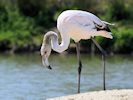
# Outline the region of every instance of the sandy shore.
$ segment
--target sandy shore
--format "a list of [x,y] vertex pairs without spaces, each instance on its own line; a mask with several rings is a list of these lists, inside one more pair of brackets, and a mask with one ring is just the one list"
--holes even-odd
[[46,100],[133,100],[133,89],[124,89],[122,90],[112,90],[100,91],[90,92],[78,94],[66,96],[54,98],[48,99]]

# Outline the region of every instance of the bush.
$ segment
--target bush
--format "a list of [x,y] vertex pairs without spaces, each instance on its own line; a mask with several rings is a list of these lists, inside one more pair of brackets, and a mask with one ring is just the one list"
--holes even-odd
[[8,41],[6,45],[6,48],[11,48],[11,49],[15,47],[22,47],[24,46],[32,43],[32,34],[34,30],[34,21],[30,18],[22,16],[16,8],[12,8],[12,9],[7,7],[7,8],[5,7],[0,9],[0,13],[2,13],[0,20],[0,43],[1,41],[0,46],[0,48],[3,48],[3,43],[5,43],[5,41]]
[[121,53],[132,53],[133,51],[133,32],[132,34],[133,30],[133,29],[130,28],[130,29],[126,27],[122,28],[119,28],[115,35],[116,35],[116,39],[117,38],[115,43],[114,46],[114,51],[118,53],[118,52]]
[[131,9],[130,11],[128,7],[128,10],[126,6],[126,1],[124,0],[111,0],[109,3],[109,8],[108,9],[109,11],[107,13],[107,18],[110,20],[120,21],[123,20],[132,20],[131,15],[132,17]]

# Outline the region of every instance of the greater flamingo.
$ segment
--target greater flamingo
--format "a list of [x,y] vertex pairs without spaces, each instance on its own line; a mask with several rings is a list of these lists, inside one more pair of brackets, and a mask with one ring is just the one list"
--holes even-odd
[[86,39],[92,39],[92,40],[97,47],[98,47],[101,52],[103,56],[102,55],[104,69],[103,70],[103,88],[105,91],[105,57],[106,53],[100,45],[93,39],[95,35],[96,36],[100,36],[112,39],[113,38],[111,34],[112,34],[108,26],[113,24],[100,20],[98,17],[91,13],[85,11],[77,10],[68,10],[63,12],[59,15],[59,16],[57,20],[57,26],[58,30],[60,33],[62,40],[60,45],[58,42],[58,34],[52,31],[47,32],[44,36],[43,41],[41,48],[41,52],[42,60],[43,65],[50,69],[52,69],[50,65],[49,64],[48,59],[51,53],[51,49],[52,49],[57,52],[60,53],[66,50],[68,47],[70,43],[70,38],[74,40],[76,44],[76,48],[78,61],[79,64],[78,69],[78,93],[80,93],[80,78],[81,74],[82,64],[80,56],[80,48],[79,50],[80,45],[79,41],[82,39],[88,40]]

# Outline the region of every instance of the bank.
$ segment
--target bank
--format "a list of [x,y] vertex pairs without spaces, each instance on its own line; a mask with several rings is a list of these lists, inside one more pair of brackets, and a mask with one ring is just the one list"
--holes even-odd
[[133,100],[133,89],[123,89],[121,90],[113,90],[99,91],[90,92],[78,94],[66,96],[59,97],[47,99],[48,100]]

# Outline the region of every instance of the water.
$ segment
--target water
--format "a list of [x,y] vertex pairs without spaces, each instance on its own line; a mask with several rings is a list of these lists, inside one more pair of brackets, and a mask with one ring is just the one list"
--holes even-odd
[[[53,66],[53,70],[49,70],[43,67],[42,66],[41,62],[41,58],[39,55],[35,54],[34,55],[30,54],[24,55],[0,55],[0,99],[3,100],[44,100],[47,98],[55,97],[60,96],[72,94],[75,94],[77,90],[77,60],[75,55],[52,55],[50,58],[51,65]],[[110,89],[120,89],[127,88],[125,89],[132,88],[133,90],[133,57],[124,55],[125,56],[108,56],[106,66],[107,66],[106,75],[106,80],[107,88]],[[82,55],[83,66],[81,84],[81,92],[93,91],[98,90],[102,90],[102,71],[101,56],[98,56],[92,57],[88,55]]]

